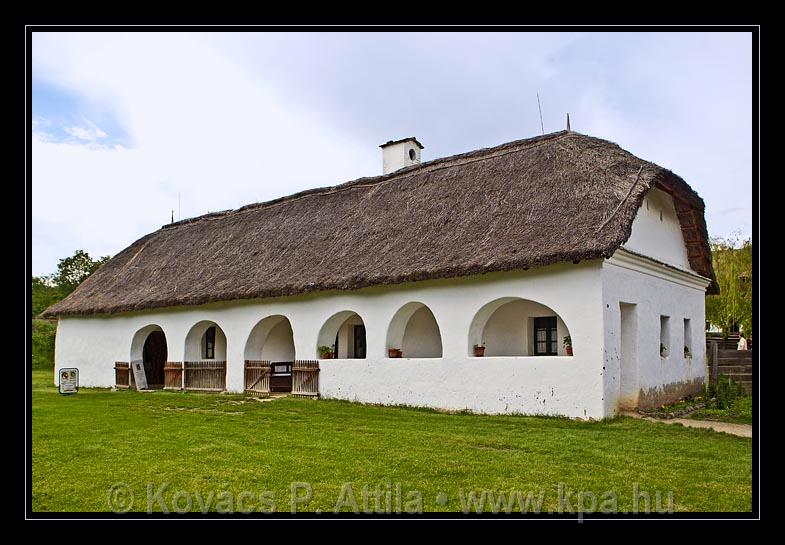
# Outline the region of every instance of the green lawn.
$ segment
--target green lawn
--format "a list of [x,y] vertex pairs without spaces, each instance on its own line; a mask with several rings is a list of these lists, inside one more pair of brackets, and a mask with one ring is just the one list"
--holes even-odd
[[[87,388],[72,396],[60,396],[51,384],[51,372],[33,370],[32,508],[36,511],[108,511],[111,485],[128,482],[135,511],[187,509],[190,502],[192,510],[257,510],[274,505],[278,511],[291,511],[291,482],[309,483],[312,499],[299,503],[299,511],[352,511],[350,489],[341,487],[349,482],[359,510],[363,510],[363,485],[370,487],[369,508],[397,510],[398,484],[402,498],[401,509],[417,509],[419,496],[424,510],[460,511],[469,495],[519,492],[532,495],[531,511],[542,496],[542,510],[577,512],[580,492],[585,511],[613,509],[613,497],[620,512],[633,509],[633,486],[651,495],[673,493],[675,511],[749,511],[751,507],[751,440],[709,431],[623,418],[591,424],[556,418],[447,414],[419,409],[366,406],[339,401],[286,398],[262,403],[236,395],[205,395],[162,392],[146,393]],[[122,489],[113,496],[120,507],[127,496]],[[297,497],[306,497],[307,487],[297,488]]]

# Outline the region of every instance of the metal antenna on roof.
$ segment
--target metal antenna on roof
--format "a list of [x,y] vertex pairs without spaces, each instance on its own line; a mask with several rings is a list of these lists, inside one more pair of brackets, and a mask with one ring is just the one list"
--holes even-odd
[[541,124],[541,125],[542,134],[546,134],[544,132],[544,127],[543,123],[541,107],[539,93],[537,93],[538,106]]
[[570,130],[571,132],[570,121],[569,113],[567,113],[566,129],[569,133]]
[[174,223],[174,213],[172,212],[174,212],[172,209],[171,214],[171,223]]

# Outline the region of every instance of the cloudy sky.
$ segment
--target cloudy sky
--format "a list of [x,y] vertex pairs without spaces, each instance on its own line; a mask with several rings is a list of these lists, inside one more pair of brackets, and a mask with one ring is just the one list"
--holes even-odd
[[413,135],[424,144],[423,161],[541,134],[536,94],[540,95],[545,133],[562,130],[569,111],[573,130],[615,141],[630,152],[670,169],[685,178],[706,201],[709,235],[751,234],[752,102],[751,34],[503,33],[268,33],[250,34],[36,33],[33,37],[33,115],[32,274],[54,273],[58,260],[82,248],[94,256],[112,255],[175,217],[185,218],[381,173],[381,142]]

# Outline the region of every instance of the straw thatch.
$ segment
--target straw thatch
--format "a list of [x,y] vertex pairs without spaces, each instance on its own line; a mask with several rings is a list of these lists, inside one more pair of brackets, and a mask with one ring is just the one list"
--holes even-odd
[[272,201],[173,223],[142,238],[112,258],[65,299],[46,310],[45,316],[118,312],[232,300],[292,295],[323,290],[338,290],[536,267],[554,263],[609,257],[628,239],[636,212],[648,190],[655,186],[673,194],[693,270],[713,281],[710,291],[716,290],[702,200],[679,176],[650,162],[643,161],[610,142],[572,132],[564,131],[415,165],[384,176],[365,178],[332,187],[311,190]]

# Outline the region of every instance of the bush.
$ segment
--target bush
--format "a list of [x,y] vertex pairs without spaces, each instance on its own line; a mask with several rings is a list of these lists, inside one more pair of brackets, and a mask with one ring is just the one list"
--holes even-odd
[[717,385],[710,385],[707,389],[707,401],[706,408],[711,409],[721,409],[723,410],[731,408],[738,399],[746,397],[746,394],[742,386],[738,383],[725,376],[720,376]]
[[51,321],[32,319],[32,365],[33,369],[38,369],[53,370],[54,364],[54,356],[55,336],[57,327],[57,323]]
[[731,414],[736,417],[746,419],[750,421],[752,420],[752,397],[748,396],[744,396],[736,399],[731,406]]

